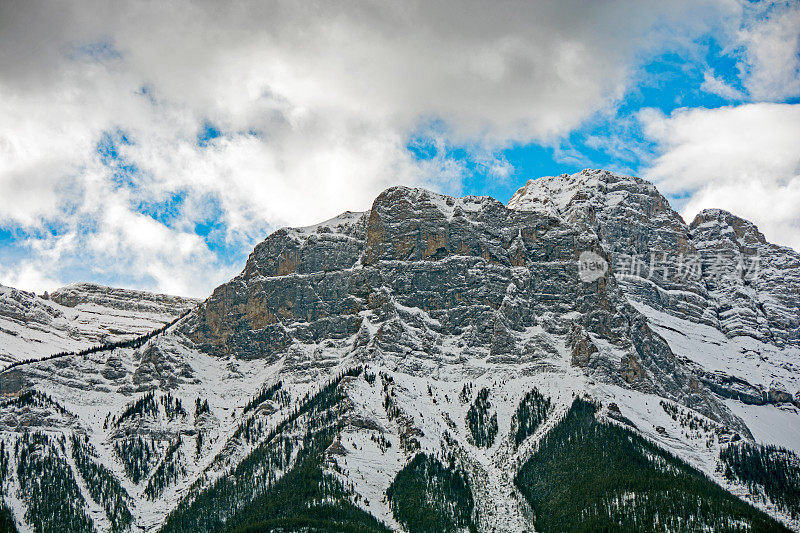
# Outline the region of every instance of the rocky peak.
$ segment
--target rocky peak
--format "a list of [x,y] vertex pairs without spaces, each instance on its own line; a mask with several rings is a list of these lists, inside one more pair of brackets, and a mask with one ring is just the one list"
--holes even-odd
[[633,176],[621,176],[607,171],[586,169],[576,174],[542,178],[530,181],[516,192],[508,204],[509,209],[541,212],[554,215],[596,234],[602,245],[612,256],[612,268],[629,297],[659,310],[668,311],[682,317],[714,325],[713,313],[709,308],[706,290],[699,270],[681,269],[679,264],[687,258],[697,257],[697,252],[691,240],[688,228],[681,217],[651,183]]
[[781,346],[789,344],[800,347],[800,253],[789,248],[769,243],[753,223],[720,209],[710,209],[700,212],[690,226],[691,235],[701,259],[705,281],[717,304],[721,327],[728,335],[746,335]]
[[576,174],[542,178],[530,181],[515,193],[508,205],[511,209],[541,212],[559,217],[595,233],[604,247],[611,254],[616,278],[631,301],[682,318],[716,327],[730,337],[747,336],[779,344],[798,344],[798,296],[800,289],[797,279],[798,255],[794,250],[770,244],[753,223],[720,209],[709,209],[701,212],[689,227],[651,183],[636,177],[617,175],[603,170],[584,170]]
[[740,248],[752,248],[767,244],[766,238],[753,223],[721,209],[705,209],[696,216],[690,226],[692,233],[706,240],[712,237],[718,240],[728,240],[735,241]]
[[[317,225],[300,228],[282,228],[257,245],[249,257],[243,271],[236,279],[244,280],[260,277],[282,276],[293,273],[305,274],[352,267],[356,261],[360,250],[360,243],[364,241],[366,221],[369,213],[347,212]],[[321,255],[315,252],[324,247],[327,254]]]
[[503,262],[507,246],[500,243],[506,243],[509,236],[502,226],[495,226],[486,222],[507,218],[507,211],[501,203],[490,197],[469,196],[456,198],[421,189],[393,187],[380,194],[374,202],[369,217],[363,264],[373,264],[380,260],[439,260],[452,255],[480,256],[491,260]]
[[606,248],[613,253],[644,256],[669,250],[684,254],[693,252],[688,236],[688,229],[679,214],[675,212],[653,184],[637,177],[617,175],[608,171],[586,169],[576,174],[542,178],[530,181],[516,192],[508,203],[508,209],[540,212],[553,215],[596,232]]

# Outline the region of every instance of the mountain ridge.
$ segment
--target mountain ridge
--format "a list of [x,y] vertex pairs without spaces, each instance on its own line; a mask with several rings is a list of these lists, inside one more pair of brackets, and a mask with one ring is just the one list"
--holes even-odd
[[[430,490],[426,501],[444,503],[426,509],[444,528],[519,531],[555,520],[519,469],[543,462],[537,451],[545,435],[585,428],[603,439],[628,439],[626,431],[677,457],[674,468],[725,489],[721,493],[700,481],[690,499],[711,490],[722,513],[717,528],[733,523],[771,524],[762,511],[796,529],[800,524],[780,497],[751,492],[743,478],[725,474],[721,450],[764,442],[799,452],[798,359],[792,320],[783,320],[793,304],[793,255],[758,240],[738,248],[714,211],[688,227],[651,184],[638,179],[592,170],[525,184],[506,206],[490,197],[453,198],[421,189],[394,187],[381,193],[367,212],[344,214],[312,227],[279,229],[254,248],[240,274],[218,288],[186,316],[142,345],[21,365],[0,374],[0,390],[5,398],[0,419],[0,440],[12,450],[32,428],[54,440],[51,456],[65,460],[58,473],[74,478],[84,501],[65,510],[77,517],[87,509],[96,529],[112,531],[122,515],[105,510],[103,501],[124,501],[133,527],[179,531],[181,520],[191,520],[196,529],[350,523],[371,529],[371,517],[392,529],[413,531],[419,519],[401,495]],[[20,488],[28,475],[15,454],[8,455],[13,474],[0,477],[0,492],[22,531],[41,519]],[[698,276],[685,279],[648,263],[651,251],[697,253]],[[72,464],[82,453],[117,481],[96,494]],[[759,249],[771,270],[762,282],[737,275],[736,262]],[[640,459],[650,466],[636,475],[650,476],[673,459],[648,450]],[[278,505],[286,493],[306,494],[298,479],[314,480],[304,507]],[[702,271],[716,252],[724,255],[718,283],[712,285]],[[583,277],[582,253],[609,264],[607,270]],[[627,507],[628,516],[646,516],[664,501],[642,497],[643,507]],[[742,318],[753,301],[762,305],[756,329]],[[643,262],[640,271],[622,272],[627,257]],[[691,515],[692,523],[711,525],[708,515]],[[728,498],[736,497],[761,510],[751,512]],[[85,453],[69,441],[72,436],[86,440]],[[668,474],[661,482],[677,492]]]
[[28,359],[38,359],[62,352],[77,351],[108,342],[117,342],[131,339],[149,332],[172,320],[188,309],[197,304],[200,300],[125,289],[118,289],[90,283],[74,283],[57,289],[45,298],[34,293],[0,285],[0,368],[8,364]]

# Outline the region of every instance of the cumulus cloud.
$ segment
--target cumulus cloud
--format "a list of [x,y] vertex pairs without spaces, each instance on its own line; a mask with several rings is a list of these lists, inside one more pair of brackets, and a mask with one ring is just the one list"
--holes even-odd
[[201,296],[240,267],[242,256],[269,231],[281,225],[310,224],[348,209],[363,210],[381,189],[397,183],[427,186],[458,194],[465,171],[461,163],[444,155],[418,161],[406,148],[411,134],[430,121],[440,124],[444,143],[468,147],[476,162],[501,177],[509,173],[508,164],[491,154],[511,143],[544,142],[563,136],[596,112],[613,108],[626,91],[635,67],[650,53],[675,41],[689,42],[721,17],[738,17],[739,5],[720,1],[566,2],[353,2],[342,5],[285,1],[197,2],[98,2],[46,3],[14,0],[0,4],[0,207],[0,226],[28,232],[26,261],[4,266],[4,279],[21,282],[25,288],[52,289],[44,283],[88,274],[122,284]]
[[670,196],[689,197],[681,212],[685,219],[690,222],[700,210],[707,208],[722,208],[756,223],[769,240],[800,250],[800,150],[800,105],[758,103],[715,109],[680,109],[668,116],[651,109],[642,111],[639,116],[647,137],[657,144],[658,155],[644,175],[656,182],[662,192]]
[[758,17],[749,22],[738,32],[737,37],[743,50],[743,60],[738,64],[743,76],[745,85],[753,98],[762,101],[777,101],[787,98],[800,96],[800,3],[795,2],[779,3],[769,6],[769,10],[763,18]]

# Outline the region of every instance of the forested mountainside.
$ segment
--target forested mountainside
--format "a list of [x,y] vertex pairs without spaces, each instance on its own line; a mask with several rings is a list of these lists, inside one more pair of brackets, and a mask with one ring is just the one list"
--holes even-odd
[[[367,213],[347,213],[316,226],[278,230],[255,248],[241,273],[196,306],[179,307],[147,335],[76,354],[13,366],[0,373],[0,529],[24,531],[597,531],[779,531],[800,529],[800,377],[800,253],[768,243],[752,224],[723,211],[705,211],[688,226],[651,184],[637,178],[591,171],[530,181],[506,206],[488,197],[455,198],[399,186],[382,192]],[[59,303],[38,299],[36,304],[66,306],[73,300],[64,293]]]

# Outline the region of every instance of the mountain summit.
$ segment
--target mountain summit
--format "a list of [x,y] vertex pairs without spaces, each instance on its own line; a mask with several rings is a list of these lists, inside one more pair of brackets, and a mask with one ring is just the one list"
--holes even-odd
[[[145,530],[176,531],[512,531],[621,528],[631,530],[777,530],[798,526],[800,426],[800,253],[768,243],[752,224],[723,211],[704,211],[688,226],[652,184],[637,178],[588,169],[579,173],[528,181],[505,206],[490,197],[453,198],[421,189],[393,187],[378,195],[368,212],[345,214],[312,227],[280,229],[256,247],[241,273],[180,319],[143,337],[121,340],[100,349],[14,366],[0,373],[0,488],[8,521],[20,530],[105,531]],[[106,295],[106,309],[115,301],[140,302],[141,309],[186,309],[182,303],[151,297],[118,298]],[[46,487],[36,481],[44,470],[59,483]],[[69,290],[50,298],[69,306]],[[83,290],[85,303],[104,291]]]

